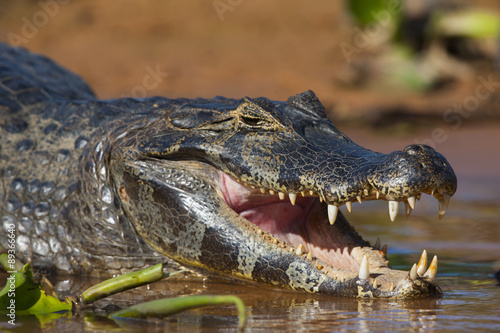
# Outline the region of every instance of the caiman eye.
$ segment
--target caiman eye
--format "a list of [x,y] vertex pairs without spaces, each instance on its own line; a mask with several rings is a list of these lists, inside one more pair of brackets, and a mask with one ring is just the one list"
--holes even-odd
[[258,130],[258,129],[271,130],[275,128],[277,126],[271,122],[265,119],[249,116],[239,116],[240,124],[243,128]]
[[236,111],[238,116],[239,126],[244,129],[253,130],[263,130],[270,131],[277,130],[280,126],[274,115],[276,111],[276,108],[274,104],[266,99],[258,98],[253,99],[246,97],[243,102]]

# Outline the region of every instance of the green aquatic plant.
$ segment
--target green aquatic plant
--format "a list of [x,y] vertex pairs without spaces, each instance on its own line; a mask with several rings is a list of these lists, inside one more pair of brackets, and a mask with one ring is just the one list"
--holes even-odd
[[[184,272],[184,270],[172,273],[166,273],[162,263],[137,271],[111,278],[89,288],[79,295],[68,297],[62,302],[46,277],[32,272],[29,264],[23,265],[0,248],[0,266],[10,274],[4,287],[0,292],[0,314],[12,315],[14,319],[18,315],[36,315],[42,324],[74,311],[78,304],[90,304],[98,300],[117,293],[161,280],[167,277]],[[239,297],[231,295],[196,295],[182,297],[162,299],[139,304],[115,312],[107,316],[117,322],[122,323],[127,320],[133,318],[163,317],[198,307],[228,304],[235,304],[238,310],[239,316],[238,330],[243,331],[246,323],[246,310],[243,302]],[[59,314],[56,316],[46,316],[51,314]]]

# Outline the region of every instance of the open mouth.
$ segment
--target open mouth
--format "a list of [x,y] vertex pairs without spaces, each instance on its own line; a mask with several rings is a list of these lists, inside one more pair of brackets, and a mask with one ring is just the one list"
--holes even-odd
[[[219,194],[229,207],[245,219],[258,227],[258,232],[282,249],[303,257],[319,270],[341,282],[352,280],[368,283],[373,290],[389,294],[404,284],[425,283],[432,283],[436,277],[437,267],[437,256],[427,267],[427,254],[424,249],[419,263],[414,264],[409,272],[390,269],[386,256],[388,246],[381,247],[379,240],[372,246],[362,238],[338,211],[338,206],[326,204],[319,195],[313,191],[303,191],[299,193],[283,193],[247,185],[219,170]],[[400,202],[404,202],[408,215],[415,206],[415,202],[419,195],[400,201],[389,201],[389,213],[392,220],[396,217]],[[444,215],[450,196],[438,189],[423,190],[423,193],[435,194],[439,202],[440,216]],[[363,194],[358,196],[356,200],[388,200],[374,188],[365,190]],[[350,212],[352,202],[347,202],[346,206]]]

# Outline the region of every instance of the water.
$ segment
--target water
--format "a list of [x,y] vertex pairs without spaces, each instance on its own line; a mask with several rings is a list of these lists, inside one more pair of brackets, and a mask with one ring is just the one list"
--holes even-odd
[[[390,331],[413,332],[500,331],[500,287],[493,274],[500,269],[500,221],[498,164],[492,171],[487,169],[489,149],[484,147],[485,161],[477,161],[477,168],[465,167],[469,153],[462,145],[460,150],[440,149],[455,168],[459,181],[459,190],[452,200],[444,219],[437,220],[437,201],[425,194],[410,217],[406,218],[402,210],[395,222],[390,222],[386,202],[367,202],[353,204],[353,214],[345,213],[348,219],[366,240],[373,242],[378,238],[388,245],[388,257],[393,268],[408,270],[418,260],[422,250],[426,249],[430,257],[437,254],[439,259],[437,282],[444,292],[444,297],[413,300],[391,300],[347,299],[290,292],[263,287],[213,280],[165,280],[99,301],[92,307],[84,308],[71,315],[67,314],[57,319],[18,316],[13,329],[0,319],[0,331],[4,328],[11,332],[77,332],[85,330],[99,332],[105,331],[124,332],[233,332],[237,325],[237,313],[234,306],[208,307],[185,312],[167,318],[144,321],[129,321],[118,324],[105,317],[109,312],[141,302],[167,297],[200,294],[236,294],[244,301],[248,312],[247,332],[381,332]],[[61,295],[75,294],[100,281],[79,277],[61,278],[54,281]],[[372,148],[375,141],[370,137],[362,138],[356,142]],[[384,150],[400,149],[406,144],[391,142],[395,146]]]

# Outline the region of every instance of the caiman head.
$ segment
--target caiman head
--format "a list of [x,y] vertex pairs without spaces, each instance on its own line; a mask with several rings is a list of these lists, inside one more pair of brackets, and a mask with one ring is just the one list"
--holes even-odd
[[364,241],[338,210],[344,203],[349,211],[353,202],[368,200],[388,200],[390,218],[394,220],[403,202],[408,215],[423,192],[432,195],[439,201],[439,216],[444,215],[450,197],[455,193],[457,185],[456,176],[445,158],[432,148],[424,145],[411,145],[389,154],[378,153],[359,146],[342,133],[327,119],[325,111],[313,92],[309,91],[289,98],[287,102],[276,102],[261,98],[237,100],[223,99],[182,101],[164,108],[159,103],[157,115],[126,135],[116,132],[113,152],[111,156],[112,176],[125,213],[145,241],[157,251],[184,265],[288,289],[343,296],[372,297],[414,297],[440,294],[440,288],[434,284],[437,268],[437,257],[427,267],[427,256],[424,250],[420,261],[408,272],[390,269],[386,256],[386,247],[380,248],[379,240],[373,246]]

